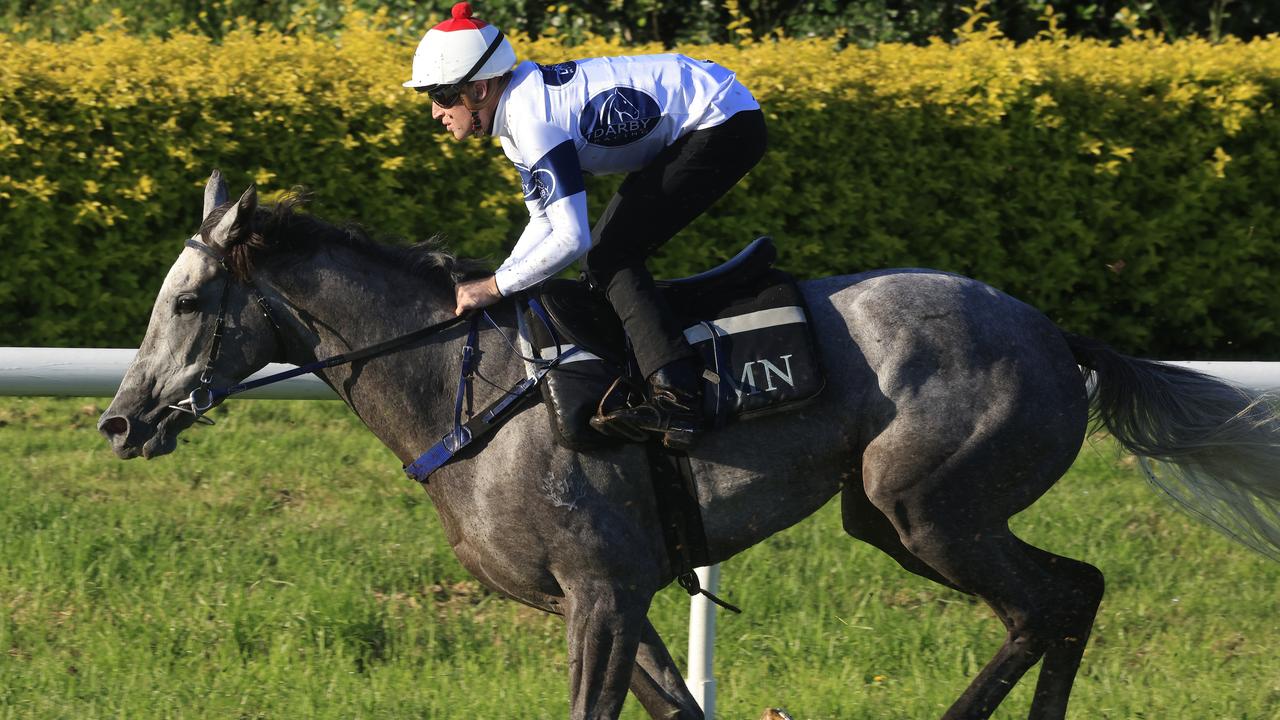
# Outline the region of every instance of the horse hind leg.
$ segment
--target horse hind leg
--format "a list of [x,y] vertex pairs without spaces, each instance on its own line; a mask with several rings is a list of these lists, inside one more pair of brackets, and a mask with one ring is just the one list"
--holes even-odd
[[1002,646],[943,717],[947,720],[989,717],[1027,670],[1043,657],[1046,661],[1029,717],[1038,720],[1059,720],[1064,717],[1070,691],[1101,595],[1101,574],[1093,567],[1031,547],[1014,536],[1007,526],[981,528],[949,526],[938,522],[897,522],[905,547],[956,586],[983,599],[1004,623],[1007,633]]
[[[1001,647],[944,716],[945,720],[988,718],[1026,672],[1062,638],[1075,633],[1066,618],[1075,614],[1062,612],[1062,598],[1071,596],[1071,587],[1046,571],[1022,549],[1022,543],[1005,528],[951,532],[935,524],[928,528],[913,529],[904,536],[904,545],[954,584],[983,599],[1003,622],[1007,632]],[[1063,691],[1063,677],[1052,688],[1046,684],[1046,692],[1055,697]],[[1065,712],[1065,702],[1043,705],[1042,710],[1060,704]],[[1032,718],[1049,718],[1054,716],[1036,714],[1033,708]],[[1058,659],[1054,665],[1070,664]],[[1064,688],[1069,693],[1070,683],[1068,679]]]
[[862,485],[856,479],[844,486],[841,497],[842,525],[847,534],[875,547],[889,556],[907,571],[961,592],[968,592],[956,585],[907,549],[892,522],[868,498]]
[[[1045,656],[1048,674],[1039,682],[1030,717],[1040,720],[1062,719],[1078,663],[1102,593],[1101,574],[1091,566],[1034,548],[1012,534],[1006,519],[1024,507],[1057,478],[1052,466],[1040,468],[1039,472],[1024,473],[984,453],[895,453],[883,446],[869,449],[863,469],[866,498],[895,530],[902,548],[915,562],[899,560],[906,568],[925,567],[924,577],[939,576],[950,586],[983,599],[1006,626],[1007,633],[1001,647],[944,716],[949,719],[989,717],[1027,670]],[[1015,478],[1010,485],[996,478]]]
[[1024,543],[1024,549],[1043,570],[1064,579],[1072,588],[1072,594],[1062,606],[1064,611],[1059,633],[1046,650],[1037,683],[1030,718],[1064,718],[1072,686],[1080,664],[1104,590],[1105,583],[1101,571],[1088,563],[1056,555]]

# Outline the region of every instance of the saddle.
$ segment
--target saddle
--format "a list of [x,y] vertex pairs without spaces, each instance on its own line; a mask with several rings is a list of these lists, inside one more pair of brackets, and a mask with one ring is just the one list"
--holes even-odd
[[[685,337],[702,357],[705,367],[704,416],[713,429],[737,420],[790,408],[816,397],[825,383],[806,305],[791,276],[773,267],[778,252],[769,237],[760,237],[723,265],[690,277],[655,283],[684,329]],[[536,358],[550,359],[566,353],[554,371],[547,374],[540,387],[560,444],[581,451],[626,441],[596,431],[588,425],[592,415],[630,401],[643,385],[621,323],[603,294],[581,280],[552,279],[529,291],[523,331]]]

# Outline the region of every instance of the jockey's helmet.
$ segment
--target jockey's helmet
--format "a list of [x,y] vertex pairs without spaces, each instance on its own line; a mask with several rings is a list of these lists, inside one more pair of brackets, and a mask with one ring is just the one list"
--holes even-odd
[[461,85],[467,82],[502,76],[516,63],[516,57],[512,46],[497,27],[474,17],[471,5],[466,2],[459,2],[452,7],[451,18],[429,29],[419,43],[412,63],[412,79],[402,85],[434,94],[435,89]]

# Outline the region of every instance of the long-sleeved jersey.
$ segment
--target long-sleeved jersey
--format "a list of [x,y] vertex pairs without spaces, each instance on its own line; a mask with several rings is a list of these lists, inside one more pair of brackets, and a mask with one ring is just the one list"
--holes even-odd
[[495,273],[498,290],[505,296],[545,280],[588,252],[591,242],[583,175],[627,172],[644,168],[658,153],[687,133],[720,124],[739,111],[760,107],[731,71],[713,63],[674,54],[582,59],[543,67],[528,60],[518,65],[496,108],[492,131],[518,170],[530,220],[511,253]]

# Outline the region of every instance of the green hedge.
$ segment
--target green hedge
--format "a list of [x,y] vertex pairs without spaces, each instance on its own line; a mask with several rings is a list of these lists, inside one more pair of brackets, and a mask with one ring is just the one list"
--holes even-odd
[[[1099,336],[1136,353],[1165,357],[1270,357],[1280,352],[1280,299],[1271,290],[1280,220],[1280,39],[1220,44],[1138,37],[1117,46],[1071,40],[1051,31],[1039,42],[1015,45],[976,25],[962,31],[960,43],[836,50],[825,40],[791,40],[681,48],[736,69],[767,109],[771,148],[765,159],[730,195],[673,242],[654,267],[663,276],[695,272],[730,254],[758,233],[775,235],[787,270],[809,277],[889,266],[929,266],[973,275],[1028,301],[1071,330]],[[413,47],[385,18],[353,17],[337,38],[244,29],[216,44],[193,34],[146,40],[106,29],[65,45],[0,38],[0,345],[136,345],[165,271],[199,221],[200,189],[211,168],[221,167],[236,191],[255,181],[268,196],[301,184],[314,192],[313,211],[332,220],[355,219],[380,232],[413,240],[442,232],[458,252],[500,260],[526,220],[516,176],[493,141],[455,143],[441,132],[421,99],[400,87]],[[517,53],[541,61],[658,50],[596,38],[572,48],[516,36]],[[592,211],[598,210],[618,178],[592,179]]]

